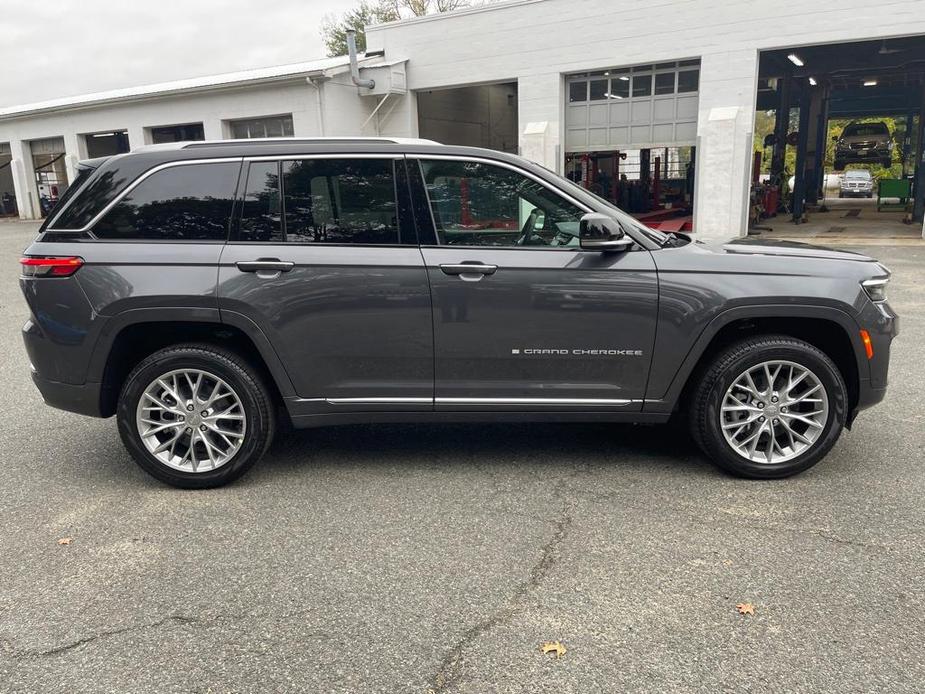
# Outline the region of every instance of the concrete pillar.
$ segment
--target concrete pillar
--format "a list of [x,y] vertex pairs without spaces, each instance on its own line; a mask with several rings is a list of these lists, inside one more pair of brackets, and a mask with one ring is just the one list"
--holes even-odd
[[226,135],[223,122],[220,120],[204,120],[203,124],[205,140],[216,140],[227,139],[228,135]]
[[11,167],[13,178],[15,195],[20,218],[25,219],[39,219],[41,215],[39,206],[30,146],[27,142],[20,140],[14,140],[10,142],[12,156]]
[[128,127],[127,131],[130,149],[133,150],[150,143],[149,140],[149,133],[141,126],[134,125]]
[[758,54],[754,49],[703,55],[701,64],[694,213],[694,232],[699,239],[723,239],[747,235],[747,222],[757,82]]
[[73,183],[77,176],[77,170],[76,166],[79,160],[88,158],[86,144],[82,136],[72,132],[63,135],[65,147],[65,155],[64,159],[67,177],[69,185]]
[[564,154],[559,147],[563,139],[564,80],[559,72],[525,76],[518,79],[518,133],[519,154],[554,171],[562,173]]

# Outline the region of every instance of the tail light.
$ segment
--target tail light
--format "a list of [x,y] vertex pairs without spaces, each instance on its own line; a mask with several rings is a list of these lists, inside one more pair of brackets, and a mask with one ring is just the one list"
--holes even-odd
[[84,263],[83,259],[75,256],[69,257],[39,257],[23,256],[19,261],[22,267],[22,276],[27,277],[68,277],[74,274]]

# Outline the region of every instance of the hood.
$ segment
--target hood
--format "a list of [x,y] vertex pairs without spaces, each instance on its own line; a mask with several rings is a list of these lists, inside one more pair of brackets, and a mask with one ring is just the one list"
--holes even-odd
[[874,258],[858,253],[834,249],[798,242],[778,240],[765,240],[749,238],[743,238],[713,245],[713,251],[734,254],[810,258],[866,262],[875,262]]

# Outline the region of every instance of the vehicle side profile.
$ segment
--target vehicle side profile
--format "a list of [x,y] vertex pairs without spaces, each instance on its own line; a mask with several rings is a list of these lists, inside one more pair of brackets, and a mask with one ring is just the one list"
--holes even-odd
[[887,124],[883,122],[866,122],[864,123],[851,123],[844,128],[840,136],[836,138],[834,161],[834,169],[843,170],[848,163],[878,163],[885,167],[891,167],[894,144]]
[[796,244],[736,240],[713,245],[653,230],[564,178],[515,155],[417,140],[287,139],[164,144],[80,164],[80,174],[23,254],[21,286],[32,314],[22,329],[34,381],[48,405],[96,417],[116,416],[121,438],[140,467],[167,484],[192,488],[219,486],[240,476],[262,456],[283,419],[298,428],[352,423],[522,421],[666,423],[671,417],[687,418],[693,437],[711,459],[732,473],[757,478],[781,478],[807,469],[823,458],[859,413],[885,397],[891,343],[899,325],[884,295],[890,271],[866,256]]

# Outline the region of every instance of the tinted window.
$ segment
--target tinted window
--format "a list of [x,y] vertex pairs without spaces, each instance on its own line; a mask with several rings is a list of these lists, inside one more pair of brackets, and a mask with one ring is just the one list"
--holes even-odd
[[669,73],[660,73],[655,75],[655,95],[673,94],[675,90],[675,72]]
[[246,176],[239,229],[239,240],[246,241],[280,242],[284,240],[281,221],[279,182],[279,162],[254,162],[249,164]]
[[[117,168],[109,167],[93,179],[88,184],[61,213],[60,217],[53,222],[52,229],[79,229],[89,224],[92,220],[115,196],[127,183],[128,175]],[[78,190],[78,186],[73,186],[74,191]],[[60,203],[63,207],[63,199]]]
[[569,102],[582,102],[588,100],[588,82],[584,81],[580,82],[574,82],[569,85]]
[[435,160],[421,161],[422,172],[440,244],[482,246],[578,246],[578,227],[583,211],[540,183],[514,170],[478,162]]
[[850,125],[846,127],[843,136],[869,136],[884,135],[888,133],[888,130],[886,125],[882,123],[875,123],[873,124],[866,124]]
[[592,80],[590,83],[590,100],[602,100],[606,98],[605,94],[608,92],[608,82],[607,78],[602,80]]
[[626,75],[622,76],[611,79],[611,85],[610,92],[613,97],[618,98],[625,98],[629,97],[630,81],[630,77]]
[[282,162],[286,241],[303,243],[374,244],[399,244],[399,234],[393,163],[392,159],[308,159]]
[[690,70],[686,71],[682,71],[678,73],[678,87],[677,91],[680,93],[687,93],[699,91],[699,70]]
[[641,97],[650,96],[652,91],[652,75],[634,75],[632,79],[632,93],[633,97]]
[[292,136],[294,131],[292,116],[286,115],[244,120],[230,121],[231,136],[236,139],[262,138],[273,137]]
[[217,163],[174,166],[157,172],[145,179],[106,214],[91,230],[98,238],[109,239],[196,240],[225,240],[240,165],[236,163]]

